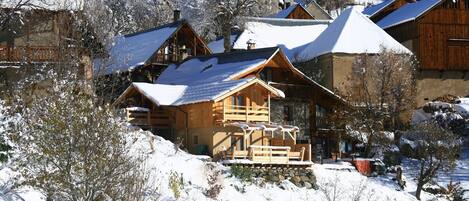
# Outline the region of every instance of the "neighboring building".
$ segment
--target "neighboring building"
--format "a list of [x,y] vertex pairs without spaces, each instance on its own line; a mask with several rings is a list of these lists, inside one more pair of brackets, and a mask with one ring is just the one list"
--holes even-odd
[[[146,127],[169,139],[183,138],[188,149],[194,153],[198,153],[201,146],[206,148],[208,153],[217,156],[223,149],[236,149],[245,150],[252,145],[278,145],[279,136],[283,145],[299,140],[312,139],[319,126],[316,122],[324,122],[325,112],[344,102],[330,91],[319,85],[294,68],[280,48],[262,48],[264,49],[242,50],[226,53],[192,57],[177,65],[172,65],[167,68],[156,81],[156,84],[134,84],[126,90],[122,96],[116,100],[116,104],[129,110],[145,111],[141,119]],[[165,113],[166,117],[157,117],[155,113]],[[311,154],[310,147],[305,155]],[[141,102],[142,95],[147,101]]]
[[[266,18],[247,18],[247,21],[244,26],[244,31],[238,34],[231,36],[232,42],[232,48],[234,51],[239,50],[245,50],[249,48],[253,48],[280,47],[290,60],[295,64],[296,57],[303,48],[308,44],[314,41],[327,27],[332,22],[328,20],[300,20],[288,19]],[[219,41],[215,41],[209,44],[210,47],[214,53],[218,53],[223,52],[223,41],[221,38]]]
[[418,72],[417,91],[417,103],[420,107],[426,102],[445,95],[465,96],[469,95],[469,0],[421,0],[414,3],[407,3],[378,21],[377,24],[416,55],[420,63],[420,68]]
[[[92,69],[91,54],[99,45],[92,37],[91,32],[81,32],[87,28],[81,27],[75,23],[81,16],[79,11],[72,13],[67,10],[48,10],[42,9],[24,8],[12,12],[12,16],[7,25],[0,30],[0,91],[12,89],[21,80],[29,76],[35,75],[41,70],[46,70],[53,67],[71,67],[79,63],[78,70],[78,74],[84,78],[89,79],[92,77]],[[6,7],[1,8],[5,12],[9,12],[14,8]]]
[[384,1],[375,5],[370,6],[366,7],[362,13],[368,16],[373,22],[377,22],[392,12],[409,2],[413,2],[416,0],[384,0]]
[[396,51],[400,53],[411,54],[409,50],[394,39],[369,19],[354,8],[351,8],[343,11],[341,15],[335,20],[311,43],[306,46],[298,55],[296,59],[296,66],[306,74],[314,77],[320,75],[318,78],[320,84],[332,90],[337,90],[342,93],[347,91],[349,86],[349,78],[352,73],[352,67],[357,57],[364,54],[377,54],[384,48]]
[[152,83],[169,64],[178,63],[189,57],[193,56],[206,55],[211,54],[211,51],[205,43],[197,34],[186,20],[179,20],[178,16],[179,12],[175,11],[175,21],[161,26],[139,32],[116,37],[113,46],[108,49],[108,58],[103,58],[95,59],[94,64],[95,75],[101,79],[104,84],[98,88],[98,94],[106,98],[106,100],[111,102],[120,95],[131,82],[145,82]]
[[286,3],[282,5],[281,10],[276,14],[269,16],[269,18],[273,18],[292,19],[316,19],[300,4],[296,3],[286,2]]
[[310,14],[314,19],[319,20],[332,20],[333,18],[314,0],[313,0],[308,3],[302,0],[295,0],[295,2],[299,4],[305,8]]

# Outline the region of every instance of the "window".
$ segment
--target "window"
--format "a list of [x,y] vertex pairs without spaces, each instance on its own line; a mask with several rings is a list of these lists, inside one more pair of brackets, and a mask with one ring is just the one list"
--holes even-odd
[[316,105],[316,113],[315,117],[316,125],[317,128],[324,128],[326,125],[326,120],[327,110],[324,108],[318,105]]
[[234,150],[244,150],[244,142],[242,137],[236,136],[231,136],[231,148]]
[[236,95],[238,96],[233,96],[231,97],[232,101],[232,104],[235,106],[244,106],[246,105],[245,101],[245,97],[241,95]]
[[469,0],[464,0],[464,5],[465,9],[468,9],[469,11]]
[[292,108],[288,105],[284,105],[284,121],[288,122],[291,121],[292,121],[293,117],[293,113]]
[[262,70],[260,74],[260,79],[266,82],[271,82],[272,80],[272,69],[270,68],[266,68]]
[[198,137],[199,136],[193,136],[193,143],[194,145],[198,145],[199,144]]

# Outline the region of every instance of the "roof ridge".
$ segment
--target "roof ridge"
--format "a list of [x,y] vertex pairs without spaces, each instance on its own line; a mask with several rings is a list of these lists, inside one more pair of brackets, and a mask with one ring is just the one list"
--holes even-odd
[[136,32],[123,35],[120,36],[123,37],[131,37],[145,33],[151,32],[157,30],[168,27],[176,26],[181,26],[188,23],[185,19],[181,19],[170,23],[165,24],[151,28],[139,31]]
[[205,55],[195,56],[189,57],[185,59],[176,65],[186,62],[188,60],[199,58],[210,58],[217,57],[221,55],[225,56],[228,55],[244,53],[249,52],[253,53],[257,52],[261,52],[265,51],[266,52],[270,50],[275,50],[280,48],[278,47],[267,47],[265,48],[258,48],[249,50],[243,49],[236,49],[233,51],[228,52],[216,53],[209,55]]

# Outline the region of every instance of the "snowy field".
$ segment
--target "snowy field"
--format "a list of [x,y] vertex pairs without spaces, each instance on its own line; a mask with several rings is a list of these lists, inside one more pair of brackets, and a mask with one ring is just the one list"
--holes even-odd
[[[217,171],[221,172],[217,178],[215,185],[220,185],[222,189],[216,200],[251,200],[255,201],[270,200],[353,200],[399,201],[416,200],[412,193],[416,190],[411,186],[402,192],[391,177],[366,177],[359,174],[347,163],[315,165],[312,168],[317,178],[318,190],[299,188],[287,180],[278,185],[266,184],[261,187],[259,180],[252,183],[244,183],[236,178],[230,177],[229,169],[218,163],[210,162],[204,157],[192,155],[176,148],[174,144],[157,136],[153,136],[148,132],[135,131],[129,135],[137,138],[131,151],[132,154],[143,154],[147,157],[145,167],[149,174],[149,190],[147,194],[147,200],[212,200],[206,197],[206,193],[210,186],[207,179]],[[180,197],[176,199],[173,191],[170,186],[170,177],[171,173],[176,173],[183,178]],[[45,200],[38,191],[30,189],[22,189],[20,194],[27,200]],[[0,175],[3,182],[17,173],[7,168],[0,170]],[[423,193],[422,200],[436,200],[433,196]]]

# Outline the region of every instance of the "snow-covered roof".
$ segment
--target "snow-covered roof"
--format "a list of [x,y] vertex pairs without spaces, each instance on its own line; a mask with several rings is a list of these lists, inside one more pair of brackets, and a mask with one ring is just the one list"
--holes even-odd
[[158,84],[144,83],[134,82],[131,86],[145,96],[150,100],[157,105],[171,105],[177,101],[182,95],[187,88],[187,86],[183,85],[166,85]]
[[[209,43],[208,46],[212,53],[223,53],[225,49],[224,48],[224,38],[222,37],[217,39],[216,40]],[[230,42],[231,46],[232,47],[234,43],[237,39],[239,35],[240,34],[231,34],[230,38],[231,44]]]
[[[213,83],[218,84],[237,79],[250,72],[254,71],[270,61],[276,55],[281,56],[287,60],[290,64],[288,67],[292,72],[305,79],[305,81],[316,87],[320,90],[329,95],[340,100],[343,100],[331,91],[315,82],[293,66],[280,48],[276,47],[272,48],[267,48],[248,50],[239,50],[227,53],[221,53],[204,56],[193,57],[188,59],[177,65],[175,64],[170,65],[160,76],[155,82],[158,84],[181,85],[196,86],[194,85],[211,84]],[[284,96],[282,91],[279,90],[272,87],[280,97]]]
[[294,11],[297,6],[301,6],[299,4],[295,3],[294,3],[287,8],[282,10],[281,10],[277,13],[268,17],[272,18],[287,18],[288,16],[289,15]]
[[[258,21],[253,21],[245,23],[245,30],[238,38],[234,44],[233,49],[247,49],[247,42],[251,41],[255,42],[255,48],[280,47],[289,59],[293,62],[295,62],[295,56],[308,44],[314,41],[329,25],[329,21],[318,21],[306,20],[310,23],[300,25],[285,23],[281,25],[275,21],[277,25],[271,25],[275,23],[266,21],[262,22]],[[287,19],[282,21],[288,21]]]
[[155,104],[159,106],[177,106],[197,103],[210,101],[214,101],[219,98],[228,94],[234,93],[244,88],[243,86],[249,86],[255,83],[263,85],[266,89],[271,91],[276,96],[280,97],[284,96],[283,93],[279,93],[276,89],[266,84],[256,78],[247,78],[245,79],[233,80],[209,83],[203,83],[191,85],[178,85],[156,84],[134,82],[128,88],[116,101],[117,102],[121,101],[133,89],[135,89],[146,97]]
[[372,17],[384,9],[389,6],[397,0],[384,0],[384,1],[378,4],[367,7],[366,7],[362,13],[370,17]]
[[327,29],[320,34],[315,41],[306,46],[302,52],[297,56],[297,61],[308,61],[319,56],[330,53],[342,53],[353,54],[372,53],[370,54],[379,53],[384,48],[390,49],[398,52],[411,54],[411,51],[398,42],[360,12],[356,9],[352,7],[342,12],[340,16],[329,25]]
[[407,22],[412,21],[416,19],[425,13],[430,10],[441,2],[441,0],[420,0],[413,3],[408,3],[396,10],[391,13],[376,23],[379,26],[384,29],[401,24]]
[[113,46],[109,50],[110,59],[95,59],[95,70],[100,71],[97,73],[109,74],[130,71],[137,67],[141,66],[147,63],[151,58],[162,46],[186,21],[177,21],[172,23],[168,24],[148,30],[127,35],[119,36],[115,38]]
[[175,64],[170,65],[159,77],[156,81],[156,83],[163,84],[178,84],[191,85],[205,83],[212,83],[230,80],[244,73],[252,70],[267,62],[275,53],[279,51],[278,48],[265,48],[263,49],[258,49],[247,51],[243,51],[243,50],[225,53],[214,54],[205,56],[192,57],[177,65]]

